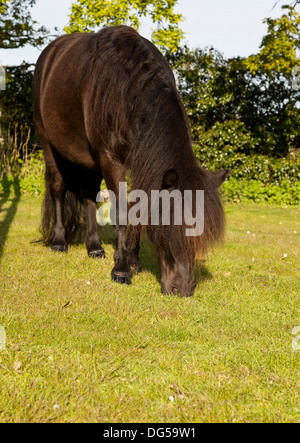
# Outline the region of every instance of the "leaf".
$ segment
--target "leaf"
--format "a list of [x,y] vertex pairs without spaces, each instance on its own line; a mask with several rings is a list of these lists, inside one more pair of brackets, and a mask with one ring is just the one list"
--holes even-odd
[[251,373],[249,369],[246,365],[242,365],[241,368],[243,373],[247,375],[248,376],[250,376]]
[[19,361],[15,361],[13,365],[13,369],[18,373],[20,373],[20,370],[22,366],[22,363]]

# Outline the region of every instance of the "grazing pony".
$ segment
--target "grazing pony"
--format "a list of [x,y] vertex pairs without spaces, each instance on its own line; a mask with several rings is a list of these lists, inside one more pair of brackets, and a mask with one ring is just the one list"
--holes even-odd
[[125,182],[126,174],[130,173],[132,190],[143,190],[149,197],[152,190],[185,191],[203,190],[205,198],[204,231],[200,237],[186,237],[186,224],[177,225],[173,222],[170,226],[148,224],[147,233],[155,247],[162,274],[162,292],[192,297],[196,286],[193,269],[197,250],[205,252],[209,246],[222,238],[224,230],[224,213],[217,189],[227,177],[228,170],[215,174],[200,168],[193,153],[189,122],[177,89],[173,73],[162,55],[152,43],[142,37],[132,28],[125,26],[105,28],[97,33],[81,33],[63,36],[50,44],[42,53],[37,63],[33,82],[36,130],[43,148],[46,167],[46,188],[41,229],[44,243],[51,246],[53,251],[67,252],[67,243],[72,240],[80,219],[81,207],[85,212],[86,234],[86,247],[90,257],[105,257],[97,229],[96,214],[96,197],[104,177],[108,189],[114,192],[117,197],[115,265],[112,271],[112,280],[122,283],[129,283],[133,270],[140,271],[139,248],[141,226],[125,226],[119,223],[118,203],[120,182]]

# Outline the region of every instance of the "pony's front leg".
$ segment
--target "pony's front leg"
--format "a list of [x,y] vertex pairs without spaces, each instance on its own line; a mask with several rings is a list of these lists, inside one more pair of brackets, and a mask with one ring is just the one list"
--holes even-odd
[[[117,242],[123,242],[123,247],[117,247],[115,254],[115,262],[121,264],[121,268],[118,269],[114,268],[113,273],[113,280],[118,282],[130,284],[130,276],[133,274],[138,274],[142,273],[142,267],[139,256],[140,248],[141,226],[136,226],[130,225],[127,229],[120,231],[120,223],[117,229],[118,229]],[[125,276],[125,282],[123,273],[120,279],[120,274],[118,271],[126,269],[126,274],[129,268],[129,274]],[[119,217],[127,220],[127,210],[126,213],[123,213],[123,217]],[[125,197],[123,194],[123,200]],[[124,235],[124,234],[126,234],[126,239]],[[119,195],[119,199],[121,198]]]
[[114,255],[115,266],[114,267],[111,274],[113,281],[123,284],[131,284],[131,273],[128,261],[127,237],[126,233],[127,227],[116,224],[116,249]]
[[85,213],[86,229],[86,245],[89,258],[105,258],[105,253],[103,248],[101,247],[96,218],[96,197],[100,189],[101,184],[102,180],[102,174],[99,170],[98,172],[88,170],[82,172],[82,186],[84,198]]
[[112,270],[111,275],[113,281],[123,284],[131,284],[131,273],[129,263],[129,253],[127,243],[127,205],[126,196],[119,192],[119,185],[121,182],[125,182],[125,175],[126,175],[124,166],[116,159],[113,160],[104,154],[100,158],[103,175],[108,189],[114,193],[116,206],[115,209],[115,223],[116,245],[116,249],[114,255],[114,260],[115,264]]
[[105,258],[105,250],[101,247],[100,240],[97,228],[96,213],[96,206],[95,202],[90,199],[86,198],[84,200],[86,219],[86,245],[89,258]]
[[128,233],[127,242],[129,253],[129,266],[132,272],[138,274],[142,273],[142,267],[139,256],[140,250],[140,242],[141,230],[141,226],[134,226],[130,225],[128,229]]

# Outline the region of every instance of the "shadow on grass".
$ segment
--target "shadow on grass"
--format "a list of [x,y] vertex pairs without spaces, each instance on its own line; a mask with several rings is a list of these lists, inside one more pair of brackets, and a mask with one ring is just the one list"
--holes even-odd
[[[20,185],[18,177],[16,177],[12,180],[8,180],[6,176],[2,180],[3,190],[4,188],[4,193],[0,195],[0,209],[1,219],[4,212],[5,214],[4,218],[0,222],[0,262],[1,262],[3,254],[5,244],[9,231],[11,225],[14,219],[18,206],[21,197],[20,190]],[[9,208],[3,208],[9,201],[10,203]]]
[[205,263],[205,260],[196,260],[194,271],[197,284],[201,283],[205,281],[212,280],[213,276],[209,270]]
[[[158,262],[157,256],[153,245],[147,236],[143,231],[141,243],[140,258],[142,264],[143,270],[148,271],[154,275],[160,284],[161,278],[161,271]],[[213,276],[205,264],[205,260],[201,259],[197,259],[195,263],[195,267],[194,271],[197,284],[200,284],[207,280],[211,280]],[[111,246],[115,247],[115,238],[114,227],[107,225],[101,229],[101,239],[103,243],[113,245]]]

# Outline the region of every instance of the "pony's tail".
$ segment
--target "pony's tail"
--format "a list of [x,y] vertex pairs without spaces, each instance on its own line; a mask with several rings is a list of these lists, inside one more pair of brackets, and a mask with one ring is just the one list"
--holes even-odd
[[[82,199],[80,195],[80,189],[75,193],[67,189],[65,195],[63,205],[64,206],[63,221],[66,233],[65,235],[67,243],[71,243],[81,240],[84,223],[84,216]],[[45,194],[42,209],[42,222],[40,227],[40,231],[42,236],[41,241],[47,246],[51,245],[53,238],[53,230],[55,222],[55,209],[52,197],[50,191],[50,181],[47,172],[45,177],[46,181]]]

